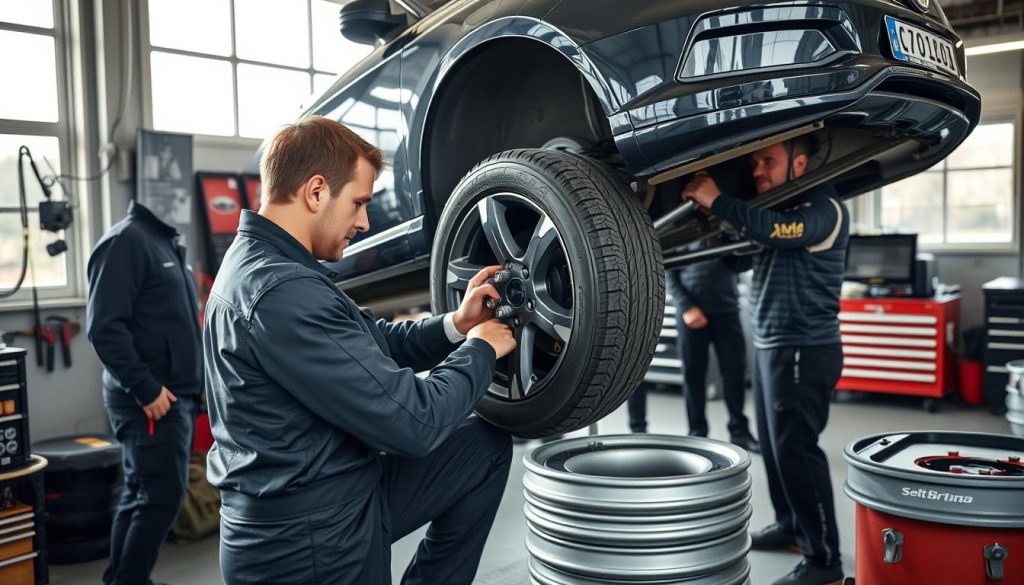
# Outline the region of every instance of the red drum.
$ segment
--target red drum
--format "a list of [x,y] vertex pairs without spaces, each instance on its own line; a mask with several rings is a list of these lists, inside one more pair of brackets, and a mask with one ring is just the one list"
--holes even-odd
[[857,503],[856,580],[858,585],[954,584],[958,585],[1024,584],[1024,463],[1024,439],[999,435],[945,432],[908,432],[873,436],[852,442],[846,448],[845,456],[850,465],[845,491]]

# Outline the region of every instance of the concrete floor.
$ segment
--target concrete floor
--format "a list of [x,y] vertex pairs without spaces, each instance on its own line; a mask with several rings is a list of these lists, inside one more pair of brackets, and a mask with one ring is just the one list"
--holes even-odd
[[[853,439],[875,433],[897,430],[953,430],[1010,433],[1008,422],[979,409],[965,409],[946,402],[938,414],[926,414],[919,400],[863,394],[845,395],[844,400],[833,405],[830,422],[822,438],[822,444],[831,462],[832,479],[837,501],[837,518],[841,533],[841,549],[847,574],[852,577],[854,565],[854,505],[841,491],[847,468],[842,456],[843,447]],[[511,475],[495,525],[486,545],[476,583],[480,585],[526,584],[524,537],[526,529],[522,511],[523,503],[521,480],[523,473],[522,455],[537,444],[517,445]],[[155,581],[179,585],[221,585],[218,563],[218,541],[215,535],[195,544],[181,545],[168,543],[164,546],[153,576]],[[669,434],[685,434],[683,399],[677,392],[650,392],[649,396],[650,432]],[[792,554],[751,552],[752,585],[766,585],[789,570],[800,558]],[[51,567],[51,585],[74,585],[99,584],[105,561],[77,565]],[[760,458],[755,457],[750,471],[754,481],[752,528],[772,522],[773,514],[764,479],[764,469]],[[397,583],[425,529],[395,543],[393,550],[393,583]],[[726,439],[724,405],[720,400],[709,403],[708,414],[713,438]],[[624,406],[600,423],[600,433],[605,434],[629,432]]]

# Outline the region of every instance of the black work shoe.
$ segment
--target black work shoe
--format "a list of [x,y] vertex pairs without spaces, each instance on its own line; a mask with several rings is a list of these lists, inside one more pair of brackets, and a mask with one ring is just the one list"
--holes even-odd
[[751,548],[754,550],[766,551],[787,549],[798,554],[803,554],[796,542],[796,538],[794,534],[783,531],[778,524],[772,524],[759,530],[750,533],[751,539]]
[[761,454],[761,447],[758,441],[750,434],[732,437],[730,440],[731,443],[740,447],[753,454]]
[[829,567],[811,564],[805,559],[800,562],[792,571],[774,582],[773,585],[841,585],[844,578],[842,567],[839,565]]

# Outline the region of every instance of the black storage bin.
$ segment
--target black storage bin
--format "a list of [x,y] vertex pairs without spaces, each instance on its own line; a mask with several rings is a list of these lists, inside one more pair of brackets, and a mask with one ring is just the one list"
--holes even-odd
[[33,445],[33,452],[46,457],[50,463],[44,472],[47,520],[47,544],[50,564],[70,564],[105,558],[109,552],[109,541],[112,521],[122,486],[121,469],[121,446],[113,437],[73,436],[44,441]]

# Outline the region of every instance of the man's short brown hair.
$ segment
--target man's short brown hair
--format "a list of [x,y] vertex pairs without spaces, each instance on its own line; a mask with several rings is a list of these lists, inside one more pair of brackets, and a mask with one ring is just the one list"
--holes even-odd
[[312,176],[319,174],[324,176],[333,197],[337,196],[345,184],[351,180],[359,158],[365,158],[378,173],[383,166],[382,152],[341,123],[319,116],[308,116],[284,127],[275,135],[261,157],[260,172],[264,202],[288,203],[295,192]]

